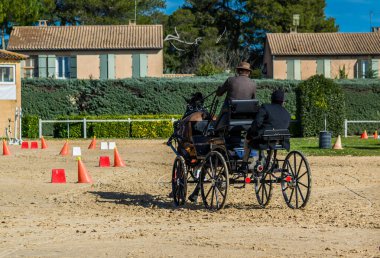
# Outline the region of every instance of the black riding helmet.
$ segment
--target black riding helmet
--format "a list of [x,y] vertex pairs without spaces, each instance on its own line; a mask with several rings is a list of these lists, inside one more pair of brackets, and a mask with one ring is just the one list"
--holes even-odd
[[280,90],[276,90],[272,93],[271,98],[272,103],[282,104],[285,100],[285,94],[282,90],[278,89]]

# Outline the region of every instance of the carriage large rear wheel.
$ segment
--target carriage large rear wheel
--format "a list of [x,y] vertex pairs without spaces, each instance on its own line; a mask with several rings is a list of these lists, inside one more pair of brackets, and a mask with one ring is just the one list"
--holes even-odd
[[200,179],[202,200],[206,208],[212,210],[219,210],[223,208],[227,199],[227,193],[229,184],[228,171],[228,167],[224,158],[222,154],[216,151],[211,151],[206,157],[203,166],[202,166]]
[[187,190],[187,171],[185,161],[182,156],[177,156],[174,161],[172,173],[172,192],[174,203],[176,206],[180,206],[185,204],[186,200]]
[[295,151],[291,151],[286,157],[283,164],[281,179],[281,185],[282,191],[286,204],[291,208],[296,209],[305,207],[309,199],[311,190],[311,171],[307,160],[301,152]]

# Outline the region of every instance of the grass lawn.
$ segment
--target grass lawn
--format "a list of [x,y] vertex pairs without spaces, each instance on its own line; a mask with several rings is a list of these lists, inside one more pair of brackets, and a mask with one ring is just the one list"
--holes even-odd
[[[372,138],[365,140],[361,139],[358,135],[353,137],[341,138],[343,150],[323,149],[319,149],[319,138],[291,138],[291,150],[298,150],[302,152],[306,155],[321,156],[343,156],[347,155],[356,156],[380,156],[380,139],[376,140]],[[336,138],[332,138],[332,146],[335,142]]]

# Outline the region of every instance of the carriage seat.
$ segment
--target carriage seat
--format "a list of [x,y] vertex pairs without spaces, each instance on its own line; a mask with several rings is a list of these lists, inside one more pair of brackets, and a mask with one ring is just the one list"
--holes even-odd
[[251,99],[247,100],[231,100],[230,107],[230,116],[229,123],[228,128],[229,126],[229,131],[232,131],[237,129],[244,130],[248,130],[252,123],[259,109],[259,101],[256,99]]
[[263,132],[261,136],[255,137],[253,138],[252,142],[252,146],[256,149],[264,150],[271,149],[284,149],[289,150],[290,148],[290,142],[289,140],[291,135],[288,129],[275,129],[271,130],[266,130]]

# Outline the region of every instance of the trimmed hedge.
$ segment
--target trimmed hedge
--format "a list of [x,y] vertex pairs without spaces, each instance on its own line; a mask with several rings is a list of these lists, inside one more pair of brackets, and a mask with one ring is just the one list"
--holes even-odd
[[322,75],[316,75],[303,82],[299,85],[299,96],[300,100],[299,104],[300,108],[299,109],[301,120],[301,127],[303,136],[313,136],[318,135],[320,131],[324,130],[324,121],[326,116],[327,125],[326,129],[336,135],[342,134],[343,130],[343,123],[345,116],[345,105],[344,94],[341,87],[332,80],[326,78]]
[[[226,80],[227,76],[216,76],[212,77],[160,78],[150,78],[115,80],[66,80],[44,79],[24,79],[22,90],[22,105],[24,114],[36,116],[46,120],[64,116],[103,116],[128,115],[135,115],[152,114],[156,115],[163,114],[183,114],[185,107],[185,99],[193,93],[199,91],[206,95],[212,92]],[[335,80],[342,88],[345,94],[346,110],[346,118],[350,120],[380,120],[380,80]],[[275,80],[255,80],[258,86],[257,98],[264,102],[269,102],[271,93],[274,89],[281,88],[285,90],[287,94],[286,107],[293,116],[297,115],[297,119],[300,119],[298,109],[300,108],[296,94],[299,81]],[[101,136],[97,132],[108,126],[109,137],[114,137],[116,124],[101,124],[89,128],[88,135],[95,134]],[[375,124],[365,125],[356,124],[349,126],[349,133],[360,133],[363,125],[367,131],[372,131],[380,126]],[[138,136],[136,123],[134,132],[124,126],[123,132],[117,134],[121,136],[126,134]],[[32,127],[25,130],[23,125],[24,135],[36,135],[39,130]],[[63,137],[66,129],[62,128],[55,133]],[[73,134],[80,134],[73,129],[69,126]],[[159,135],[167,134],[164,129]],[[295,130],[301,130],[292,124]]]

